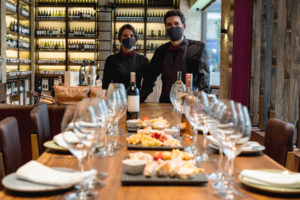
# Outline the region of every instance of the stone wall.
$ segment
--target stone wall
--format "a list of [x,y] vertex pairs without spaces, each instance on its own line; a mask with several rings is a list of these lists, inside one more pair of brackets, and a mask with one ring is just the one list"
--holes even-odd
[[180,3],[180,9],[183,13],[185,15],[186,21],[186,29],[185,34],[188,39],[199,40],[200,40],[201,36],[201,11],[198,11],[194,9],[193,10],[189,9],[189,0],[181,0]]

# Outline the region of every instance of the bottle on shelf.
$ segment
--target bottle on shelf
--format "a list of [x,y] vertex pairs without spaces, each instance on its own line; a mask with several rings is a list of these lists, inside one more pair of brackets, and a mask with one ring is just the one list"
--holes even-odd
[[130,85],[128,89],[127,90],[127,100],[128,104],[127,109],[127,120],[132,119],[138,119],[139,117],[139,107],[140,101],[139,90],[136,86],[136,76],[135,72],[131,72],[130,75]]
[[17,3],[15,1],[11,0],[6,0],[6,7],[15,12],[17,12]]
[[137,10],[139,11],[135,10],[137,11],[116,11],[115,16],[115,20],[118,21],[144,21],[144,15],[143,11]]
[[96,45],[91,41],[69,41],[68,46],[69,50],[84,50],[91,51],[96,49]]
[[65,19],[65,11],[63,10],[38,10],[38,19],[43,20],[43,19],[50,20],[61,20]]
[[82,9],[84,10],[80,9],[82,10],[69,10],[68,15],[71,20],[95,20],[96,18],[96,12],[93,10],[88,10]]

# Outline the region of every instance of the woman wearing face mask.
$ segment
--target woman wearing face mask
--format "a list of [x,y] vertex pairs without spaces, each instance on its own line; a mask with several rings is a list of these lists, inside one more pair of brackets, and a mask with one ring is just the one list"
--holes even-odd
[[104,70],[102,88],[107,89],[110,82],[117,83],[123,83],[125,86],[125,88],[128,88],[130,84],[130,72],[136,72],[136,85],[140,90],[141,86],[141,82],[143,78],[149,69],[149,62],[146,57],[135,52],[134,47],[138,39],[137,34],[133,26],[129,24],[125,24],[120,28],[118,36],[119,40],[121,44],[121,49],[119,53],[112,55],[108,57],[105,63]]

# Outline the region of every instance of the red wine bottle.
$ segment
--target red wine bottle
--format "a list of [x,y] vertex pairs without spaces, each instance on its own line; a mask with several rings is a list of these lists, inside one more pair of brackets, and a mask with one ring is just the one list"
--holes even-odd
[[130,85],[128,89],[127,90],[127,101],[128,105],[127,108],[127,120],[132,119],[138,119],[139,117],[139,103],[140,101],[139,90],[136,86],[136,76],[135,72],[131,72],[130,75]]

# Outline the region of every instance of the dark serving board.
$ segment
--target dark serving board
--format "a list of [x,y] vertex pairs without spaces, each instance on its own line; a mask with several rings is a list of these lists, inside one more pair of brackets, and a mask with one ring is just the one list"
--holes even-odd
[[204,173],[202,173],[197,174],[193,177],[188,179],[182,179],[174,177],[175,178],[165,177],[159,177],[155,176],[151,177],[146,177],[142,174],[136,175],[130,175],[123,171],[122,173],[121,180],[122,185],[182,185],[186,186],[191,185],[191,186],[196,185],[204,185],[209,181]]
[[178,149],[182,150],[185,148],[181,146],[182,147],[178,147],[162,146],[143,146],[139,144],[136,145],[130,144],[127,143],[127,149],[130,150],[165,150],[165,151],[169,150],[169,151],[173,149]]

